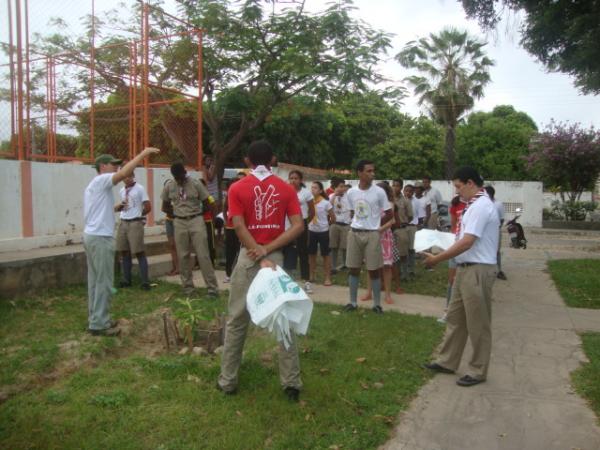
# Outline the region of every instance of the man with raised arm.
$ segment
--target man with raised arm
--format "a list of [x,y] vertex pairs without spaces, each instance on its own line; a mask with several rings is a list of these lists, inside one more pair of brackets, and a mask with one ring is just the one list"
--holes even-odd
[[98,335],[115,336],[119,334],[116,323],[111,320],[109,311],[114,280],[114,257],[115,247],[114,232],[115,224],[113,187],[132,175],[136,167],[148,156],[159,152],[159,149],[148,147],[119,170],[122,161],[108,154],[104,154],[97,157],[94,165],[98,173],[87,186],[84,193],[84,220],[85,224],[83,240],[87,260],[88,278],[88,303],[89,319],[88,330],[91,335]]

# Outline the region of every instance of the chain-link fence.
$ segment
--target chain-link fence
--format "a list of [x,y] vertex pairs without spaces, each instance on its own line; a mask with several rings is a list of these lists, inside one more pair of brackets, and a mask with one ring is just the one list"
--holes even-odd
[[110,153],[121,158],[130,159],[148,145],[163,149],[152,164],[169,164],[179,159],[192,167],[201,166],[202,144],[202,108],[200,86],[202,77],[201,32],[189,24],[157,7],[137,1],[127,6],[110,1],[100,2],[106,9],[99,9],[93,0],[86,5],[74,0],[51,4],[35,0],[9,0],[4,6],[9,26],[0,36],[2,51],[0,58],[0,77],[7,82],[0,92],[0,156],[54,162],[69,160],[88,161],[103,153]]

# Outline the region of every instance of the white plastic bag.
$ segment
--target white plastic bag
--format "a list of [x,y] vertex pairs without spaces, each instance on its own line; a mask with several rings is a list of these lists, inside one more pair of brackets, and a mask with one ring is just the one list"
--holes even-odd
[[246,300],[247,309],[253,323],[262,328],[266,328],[273,333],[278,341],[283,343],[287,350],[291,344],[291,332],[304,335],[307,331],[313,307],[313,303],[300,287],[279,265],[275,271],[270,268],[264,268],[259,271],[249,287]]
[[456,239],[455,234],[451,233],[442,232],[435,230],[423,229],[416,232],[415,236],[414,249],[416,253],[422,252],[435,247],[442,248],[440,249],[445,250],[453,245]]

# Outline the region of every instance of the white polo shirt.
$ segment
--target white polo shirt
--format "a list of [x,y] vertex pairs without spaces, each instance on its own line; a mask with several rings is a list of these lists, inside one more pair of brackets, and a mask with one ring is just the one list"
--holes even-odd
[[462,224],[460,232],[456,239],[460,240],[466,233],[477,237],[471,248],[463,253],[455,257],[456,263],[468,263],[497,264],[497,256],[499,236],[498,230],[500,223],[496,207],[487,195],[479,198],[472,204],[468,208],[462,218]]
[[346,195],[347,195],[351,210],[355,212],[352,220],[351,227],[355,229],[370,230],[378,230],[380,226],[382,211],[386,211],[391,209],[391,205],[384,190],[378,186],[373,184],[367,190],[362,190],[357,186],[350,189]]
[[84,233],[89,235],[102,236],[113,236],[115,224],[114,207],[114,198],[112,190],[113,186],[112,178],[114,174],[112,172],[95,176],[85,189],[84,196],[84,222],[85,224]]
[[140,184],[136,182],[133,186],[129,188],[124,186],[119,191],[121,201],[127,201],[127,205],[120,213],[120,218],[128,220],[142,217],[143,202],[150,200],[144,187]]

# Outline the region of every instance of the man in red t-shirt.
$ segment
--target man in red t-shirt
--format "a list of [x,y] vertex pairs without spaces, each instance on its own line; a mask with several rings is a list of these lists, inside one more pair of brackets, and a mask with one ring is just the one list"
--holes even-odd
[[[271,172],[270,165],[273,155],[272,149],[269,143],[263,140],[254,142],[248,147],[247,165],[252,168],[250,175],[236,182],[230,187],[228,195],[228,215],[232,218],[233,226],[242,246],[237,263],[232,273],[229,303],[229,316],[226,327],[225,341],[221,364],[221,372],[217,382],[217,388],[227,394],[236,393],[243,348],[250,317],[246,307],[246,294],[251,283],[259,270],[266,267],[274,269],[283,263],[282,248],[300,235],[304,228],[300,206],[295,190]],[[290,400],[297,401],[301,387],[299,360],[295,337],[288,350],[281,344],[279,356],[280,380],[285,393]],[[286,232],[285,227],[286,215],[289,219],[291,226]]]

